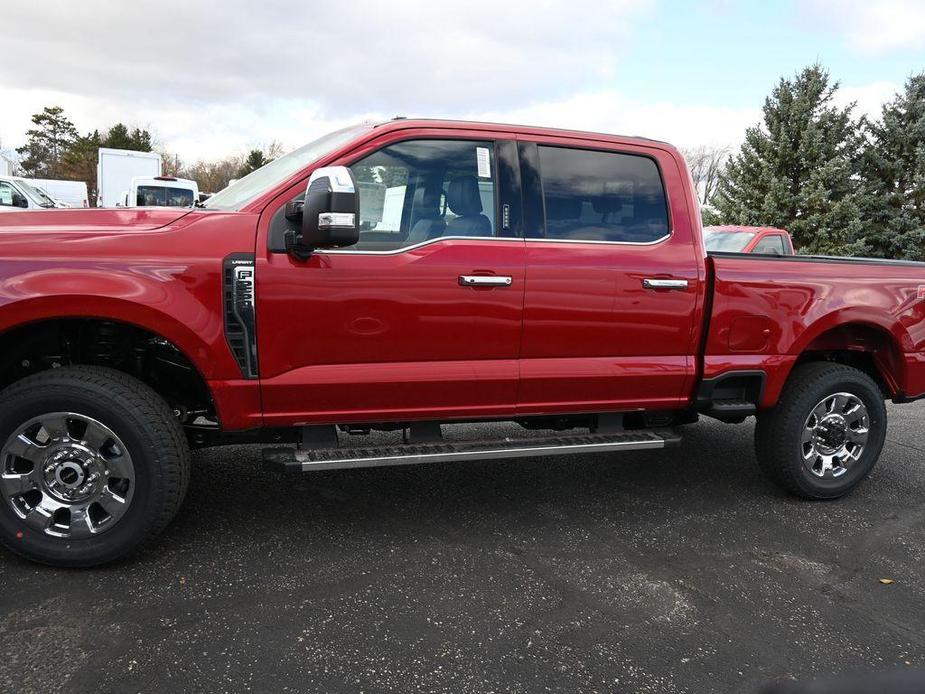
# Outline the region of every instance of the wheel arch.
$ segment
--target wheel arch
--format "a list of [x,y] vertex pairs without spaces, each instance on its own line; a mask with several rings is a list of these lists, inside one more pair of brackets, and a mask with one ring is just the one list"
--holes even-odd
[[907,379],[905,358],[903,358],[904,346],[911,345],[911,339],[905,327],[894,321],[889,321],[875,311],[857,311],[849,309],[829,316],[817,322],[799,338],[791,352],[797,356],[794,365],[815,361],[831,361],[846,364],[865,372],[875,380],[887,396],[894,397],[904,391]]
[[189,349],[175,340],[177,331],[153,329],[139,321],[132,321],[113,316],[113,312],[94,310],[92,315],[47,315],[39,318],[32,312],[32,320],[4,328],[0,334],[0,389],[32,374],[65,365],[80,364],[107,366],[135,377],[149,385],[179,413],[181,420],[194,413],[216,418],[215,398],[205,373]]

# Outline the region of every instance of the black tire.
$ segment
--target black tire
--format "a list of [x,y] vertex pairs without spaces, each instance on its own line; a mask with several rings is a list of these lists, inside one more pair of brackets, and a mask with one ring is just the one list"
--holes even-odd
[[[57,566],[86,567],[107,563],[136,551],[165,528],[179,508],[188,485],[190,461],[188,444],[181,426],[164,400],[147,385],[128,375],[112,369],[92,366],[69,366],[39,373],[12,384],[0,393],[0,447],[30,419],[52,412],[74,412],[101,422],[120,438],[131,458],[133,494],[124,512],[105,532],[79,539],[52,536],[25,523],[4,493],[0,495],[0,543],[15,553],[34,561]],[[0,459],[0,466],[8,464]]]
[[[788,492],[807,499],[833,499],[843,496],[863,481],[872,470],[880,455],[886,437],[887,417],[883,394],[874,379],[855,368],[829,362],[813,362],[796,367],[789,378],[776,407],[758,415],[755,433],[755,448],[759,466],[769,479]],[[867,441],[858,459],[845,467],[844,473],[836,477],[828,476],[820,477],[812,473],[803,458],[801,436],[810,413],[823,399],[838,393],[850,393],[859,399],[866,408],[869,420]]]

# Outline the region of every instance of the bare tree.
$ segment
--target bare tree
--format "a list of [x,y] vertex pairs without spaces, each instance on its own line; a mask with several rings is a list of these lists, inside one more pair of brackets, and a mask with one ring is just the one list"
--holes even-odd
[[726,164],[730,150],[728,146],[720,145],[707,145],[681,151],[687,162],[701,205],[705,205],[709,203],[716,191],[720,176]]

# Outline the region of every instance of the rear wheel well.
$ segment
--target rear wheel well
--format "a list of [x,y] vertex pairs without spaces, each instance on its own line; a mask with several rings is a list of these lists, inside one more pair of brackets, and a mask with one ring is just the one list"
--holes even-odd
[[170,341],[148,330],[126,323],[101,319],[65,318],[27,324],[0,334],[0,388],[38,372],[63,366],[80,364],[105,366],[124,372],[144,382],[165,399],[181,422],[190,423],[200,416],[215,420],[215,411],[210,392],[204,379],[186,355]]
[[805,349],[797,360],[797,364],[825,361],[842,364],[855,368],[869,375],[879,386],[885,397],[896,397],[901,391],[901,378],[903,363],[900,351],[892,336],[883,329],[865,324],[846,324],[827,331],[816,337]]

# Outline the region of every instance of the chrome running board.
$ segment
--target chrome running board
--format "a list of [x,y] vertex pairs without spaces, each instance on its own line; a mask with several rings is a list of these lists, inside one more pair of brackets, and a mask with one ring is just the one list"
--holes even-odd
[[598,453],[637,450],[659,449],[679,444],[681,435],[670,429],[632,431],[612,434],[592,434],[543,438],[509,439],[452,443],[408,444],[370,448],[353,447],[299,450],[291,448],[271,448],[264,451],[264,466],[277,470],[304,471],[342,469],[457,461],[504,459]]

